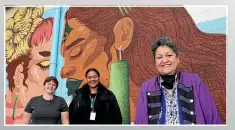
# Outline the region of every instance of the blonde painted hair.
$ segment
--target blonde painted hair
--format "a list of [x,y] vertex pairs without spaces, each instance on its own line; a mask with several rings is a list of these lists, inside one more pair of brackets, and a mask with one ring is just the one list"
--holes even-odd
[[43,19],[42,17],[43,13],[43,7],[20,7],[16,12],[13,17],[9,18],[6,23],[5,33],[6,55],[6,59],[7,63],[8,63],[16,59],[17,57],[28,54],[29,50],[29,41],[33,33],[38,25],[42,23]]

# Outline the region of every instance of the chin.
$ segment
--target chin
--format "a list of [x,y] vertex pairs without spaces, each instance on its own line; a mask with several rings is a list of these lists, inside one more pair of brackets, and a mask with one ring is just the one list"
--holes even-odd
[[89,85],[89,87],[94,88],[98,87],[97,86],[97,84],[93,85]]
[[167,71],[169,72],[165,72],[159,73],[162,75],[171,75],[175,73],[173,72],[171,72]]
[[47,94],[53,94],[55,92],[47,92]]

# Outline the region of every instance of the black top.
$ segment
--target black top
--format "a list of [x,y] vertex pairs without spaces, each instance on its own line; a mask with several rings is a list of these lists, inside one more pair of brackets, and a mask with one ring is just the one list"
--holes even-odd
[[61,112],[65,112],[68,111],[68,107],[66,102],[65,101],[62,97],[54,96],[52,100],[45,100],[43,97],[43,96],[32,97],[31,99],[28,103],[24,110],[25,112],[32,113],[32,122],[29,124],[62,124],[61,117]]
[[97,94],[90,94],[91,98],[95,98]]

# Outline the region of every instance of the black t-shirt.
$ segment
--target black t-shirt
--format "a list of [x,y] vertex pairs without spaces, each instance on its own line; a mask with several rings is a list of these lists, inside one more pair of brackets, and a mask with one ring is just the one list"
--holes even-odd
[[67,104],[63,98],[62,97],[54,96],[52,100],[45,100],[43,97],[43,96],[32,97],[31,99],[28,103],[24,110],[25,112],[32,113],[32,120],[31,124],[62,124],[61,117],[61,112],[65,112],[69,110]]

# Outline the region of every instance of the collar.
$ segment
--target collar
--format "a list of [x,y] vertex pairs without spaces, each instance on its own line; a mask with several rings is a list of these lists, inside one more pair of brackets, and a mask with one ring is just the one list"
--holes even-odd
[[[180,72],[177,72],[175,75],[175,79],[172,90],[175,91],[177,87],[178,82],[180,77]],[[160,90],[161,89],[167,90],[167,88],[166,88],[162,85],[161,85],[163,81],[163,80],[159,74],[157,77],[157,82],[159,86]]]

